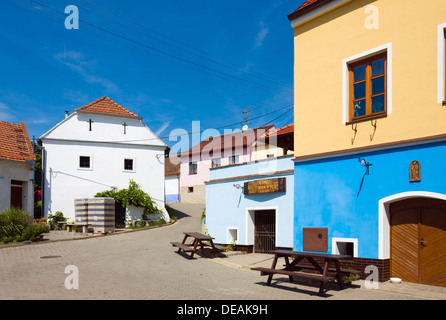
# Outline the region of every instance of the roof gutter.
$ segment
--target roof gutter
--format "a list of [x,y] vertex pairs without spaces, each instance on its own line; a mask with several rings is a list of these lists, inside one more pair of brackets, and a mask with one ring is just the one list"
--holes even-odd
[[289,19],[293,28],[295,28],[327,13],[334,10],[339,7],[352,1],[353,0],[320,0],[307,6],[288,15],[288,19]]

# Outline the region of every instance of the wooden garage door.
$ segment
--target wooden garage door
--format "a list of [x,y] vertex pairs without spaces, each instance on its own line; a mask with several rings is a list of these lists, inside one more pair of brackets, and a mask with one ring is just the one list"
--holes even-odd
[[391,276],[401,278],[405,281],[446,287],[446,201],[423,198],[405,200],[392,204],[390,208],[391,216]]

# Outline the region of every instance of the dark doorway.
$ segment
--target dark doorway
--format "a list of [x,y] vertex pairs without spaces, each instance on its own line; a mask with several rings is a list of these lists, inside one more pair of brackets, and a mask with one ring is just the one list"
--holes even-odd
[[10,207],[13,207],[22,209],[22,198],[23,186],[21,181],[13,180],[11,182],[11,188],[10,203]]
[[123,206],[123,204],[119,202],[116,202],[115,205],[115,228],[124,228],[126,227],[125,224],[126,213],[125,206]]
[[254,217],[255,231],[255,238],[254,249],[256,253],[266,253],[271,250],[275,250],[276,238],[276,227],[275,210],[257,210]]

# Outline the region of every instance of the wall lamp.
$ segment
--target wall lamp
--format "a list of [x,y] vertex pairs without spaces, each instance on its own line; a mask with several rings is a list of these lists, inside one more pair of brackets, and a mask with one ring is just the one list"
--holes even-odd
[[366,161],[364,158],[358,158],[358,162],[362,163],[361,164],[361,166],[366,167],[366,173],[364,174],[369,175],[369,167],[373,165],[367,162]]
[[233,187],[235,187],[237,190],[241,188],[242,190],[243,188],[244,187],[239,184],[234,184]]

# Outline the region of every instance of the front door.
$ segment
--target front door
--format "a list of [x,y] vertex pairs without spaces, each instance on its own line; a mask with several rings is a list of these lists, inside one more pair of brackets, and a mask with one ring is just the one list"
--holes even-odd
[[17,208],[22,209],[22,192],[23,188],[22,183],[21,181],[13,180],[11,181],[10,198],[10,207],[14,207]]
[[422,198],[418,198],[400,201],[391,205],[390,209],[391,215],[391,276],[400,278],[404,281],[440,286],[446,286],[446,201],[434,199]]
[[257,253],[265,253],[268,251],[275,249],[276,239],[276,231],[275,210],[259,210],[255,212],[254,220],[255,228],[255,234],[254,251]]

